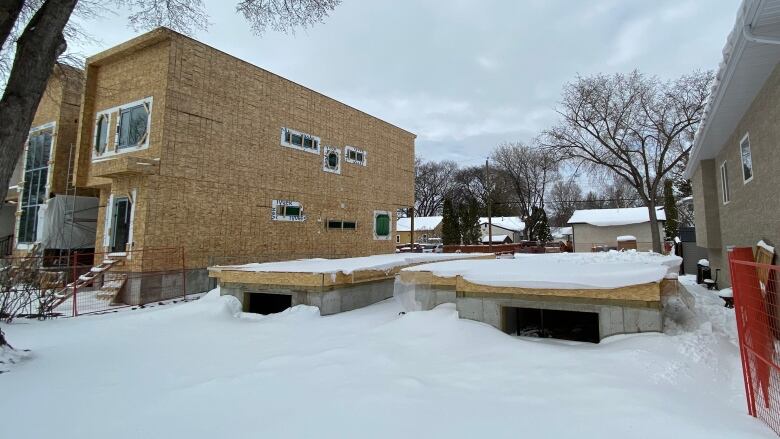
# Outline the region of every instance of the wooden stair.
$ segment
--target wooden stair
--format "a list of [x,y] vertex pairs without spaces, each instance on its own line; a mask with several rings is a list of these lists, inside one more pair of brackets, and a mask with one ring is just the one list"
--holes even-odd
[[[56,300],[50,306],[50,311],[52,311],[72,296],[74,292],[80,289],[91,285],[111,268],[125,260],[113,258],[115,259],[105,259],[99,264],[93,267],[86,273],[80,276],[74,281],[70,283],[60,290],[55,293]],[[125,277],[111,298],[116,295],[124,284]]]

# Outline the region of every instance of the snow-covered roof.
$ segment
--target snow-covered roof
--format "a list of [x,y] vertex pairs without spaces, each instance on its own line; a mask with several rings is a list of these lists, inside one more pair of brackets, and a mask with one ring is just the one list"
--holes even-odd
[[[521,232],[525,229],[525,225],[521,218],[516,216],[512,217],[492,217],[491,221],[493,226],[516,232]],[[484,225],[488,224],[488,217],[482,217],[479,219],[480,225]]]
[[[502,235],[493,235],[492,238],[492,242],[504,242],[509,236],[504,234]],[[489,235],[483,235],[482,237],[482,241],[483,243],[490,242],[490,238]]]
[[550,230],[553,237],[554,238],[563,238],[567,236],[568,235],[572,235],[573,233],[573,228],[571,227],[551,227]]
[[621,242],[636,241],[637,239],[635,236],[631,235],[622,235],[617,237],[617,242]]
[[[444,216],[429,216],[427,217],[414,217],[414,223],[415,231],[432,231],[441,224]],[[407,218],[398,218],[396,226],[396,230],[400,232],[407,232],[411,231],[411,218],[405,217]]]
[[515,255],[515,259],[489,259],[445,262],[425,264],[403,269],[403,271],[428,271],[439,277],[453,277],[459,275],[469,282],[484,285],[507,287],[560,289],[593,289],[616,288],[654,282],[659,282],[670,274],[678,272],[682,259],[676,256],[666,256],[650,252],[640,252],[634,250],[620,252],[535,254]]
[[[584,223],[596,226],[609,226],[635,224],[649,222],[649,213],[647,207],[639,207],[637,208],[599,209],[592,209],[576,210],[568,222],[570,224]],[[665,213],[662,208],[657,208],[657,219],[660,221],[666,221]]]
[[768,78],[780,60],[780,44],[767,44],[766,42],[780,42],[780,0],[743,0],[739,7],[735,24],[729,35],[722,51],[723,55],[705,108],[703,117],[696,134],[685,174],[686,178],[691,178],[700,161],[713,158],[718,154]]
[[401,267],[422,263],[460,259],[485,257],[487,254],[477,253],[395,253],[360,257],[333,259],[324,259],[320,258],[293,260],[280,262],[254,263],[239,265],[210,267],[211,271],[236,271],[285,273],[343,273],[348,275],[355,271],[368,270],[379,270],[388,271]]

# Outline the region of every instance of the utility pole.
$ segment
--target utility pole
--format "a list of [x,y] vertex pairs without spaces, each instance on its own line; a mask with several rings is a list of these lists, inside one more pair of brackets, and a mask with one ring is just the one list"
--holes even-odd
[[413,206],[409,207],[410,225],[410,252],[415,252],[414,241],[414,219],[415,215],[414,208]]
[[489,251],[493,253],[492,228],[492,221],[491,194],[490,177],[489,160],[490,159],[486,158],[485,165],[486,179],[487,201],[488,228],[489,242]]

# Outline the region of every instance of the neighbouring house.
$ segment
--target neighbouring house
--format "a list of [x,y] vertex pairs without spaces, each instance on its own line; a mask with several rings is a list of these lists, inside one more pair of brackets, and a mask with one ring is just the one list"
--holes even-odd
[[[442,224],[443,216],[430,216],[426,217],[414,217],[414,241],[420,243],[427,243],[431,241],[440,239],[442,235]],[[397,219],[396,226],[396,231],[395,240],[396,244],[407,244],[411,242],[411,225],[412,219],[407,217]]]
[[78,140],[76,184],[99,190],[100,202],[95,248],[127,259],[124,269],[154,273],[158,263],[132,257],[135,250],[181,246],[186,256],[186,290],[201,291],[208,287],[207,265],[270,261],[312,257],[358,256],[394,252],[393,226],[396,209],[414,204],[414,134],[169,29],[159,28],[87,59]]
[[[618,237],[625,236],[632,236],[636,238],[637,249],[641,251],[652,250],[652,231],[650,227],[648,208],[643,207],[635,208],[603,209],[590,209],[576,210],[568,222],[572,228],[572,235],[575,252],[589,252],[598,250],[618,248]],[[665,213],[662,208],[658,208],[657,215],[659,232],[662,238],[664,234]]]
[[[519,242],[523,240],[523,235],[525,228],[525,224],[520,217],[492,217],[490,223],[492,223],[492,235],[505,235],[509,237],[512,242]],[[489,217],[480,217],[479,222],[483,236],[489,236]]]
[[[500,234],[502,235],[492,235],[492,244],[509,244],[514,243],[509,235]],[[482,235],[482,244],[491,244],[491,240],[489,235]]]
[[730,285],[726,251],[732,246],[754,246],[761,240],[776,246],[780,243],[780,171],[780,157],[777,153],[780,140],[780,71],[780,23],[777,19],[778,0],[744,0],[741,5],[735,25],[726,42],[723,61],[719,67],[702,122],[697,131],[685,174],[692,181],[695,218],[696,244],[707,249],[708,257],[713,274],[719,269],[719,285]]
[[[68,250],[79,249],[93,249],[95,240],[95,225],[98,207],[97,192],[93,189],[74,187],[72,179],[75,162],[77,135],[83,79],[83,71],[59,63],[55,67],[36,111],[23,154],[17,163],[0,217],[0,234],[5,242],[14,242],[15,255],[24,255],[36,244],[40,245],[47,256],[55,256]],[[47,263],[55,263],[56,259],[47,259]]]

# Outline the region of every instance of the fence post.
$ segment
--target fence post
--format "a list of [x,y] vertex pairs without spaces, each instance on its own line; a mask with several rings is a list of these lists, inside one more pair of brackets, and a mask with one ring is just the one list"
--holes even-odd
[[180,249],[181,257],[182,282],[183,296],[183,300],[186,301],[186,272],[185,253],[183,245]]
[[72,299],[72,317],[76,317],[78,315],[77,304],[77,285],[78,277],[77,269],[78,251],[74,251],[73,255],[72,266],[72,286],[73,290]]

